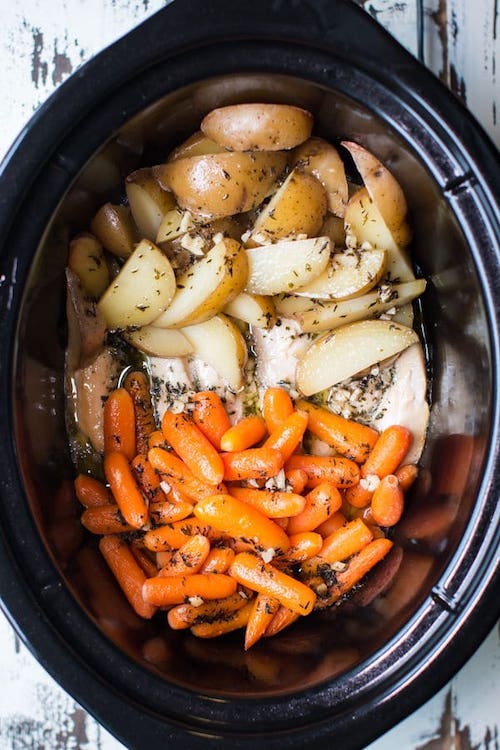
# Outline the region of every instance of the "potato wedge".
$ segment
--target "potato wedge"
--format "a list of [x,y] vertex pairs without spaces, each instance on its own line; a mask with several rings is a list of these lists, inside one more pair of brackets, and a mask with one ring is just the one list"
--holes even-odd
[[98,307],[105,319],[108,329],[118,329],[134,326],[141,327],[150,323],[168,306],[174,295],[176,286],[174,272],[168,259],[158,247],[148,240],[144,239],[137,246],[99,301]]
[[283,317],[294,318],[299,314],[303,312],[321,307],[328,307],[330,303],[316,302],[310,298],[298,296],[294,294],[283,293],[273,296],[273,300],[277,314]]
[[292,105],[263,103],[230,105],[212,110],[202,121],[201,130],[206,136],[226,149],[241,151],[274,151],[294,148],[309,138],[313,124],[313,118],[310,112]]
[[358,296],[372,289],[382,277],[385,269],[386,250],[375,249],[373,250],[348,250],[344,252],[334,254],[325,270],[311,282],[295,291],[295,294],[309,297],[315,299],[343,300]]
[[390,279],[402,282],[410,281],[415,278],[408,255],[404,248],[398,245],[388,228],[375,204],[369,196],[366,188],[362,188],[353,195],[349,200],[344,219],[347,238],[351,237],[351,242],[359,246],[368,243],[374,248],[380,248],[386,250],[387,255],[386,264],[386,271]]
[[175,161],[184,158],[222,152],[224,148],[209,138],[200,131],[197,131],[186,140],[177,146],[169,155],[167,161]]
[[[291,296],[283,301],[285,308],[289,310],[288,314],[298,321],[304,332],[318,332],[331,330],[355,321],[376,317],[394,307],[400,310],[412,309],[409,303],[418,297],[425,291],[426,283],[422,278],[393,286],[393,297],[385,301],[381,299],[378,290],[372,291],[359,297],[338,302],[317,304],[311,301],[308,309],[293,309],[293,299],[300,299],[304,302],[306,298],[296,298]],[[411,327],[411,319],[407,317],[398,318],[396,313],[391,320]],[[278,304],[278,311],[284,315],[281,308]]]
[[345,247],[345,230],[343,218],[336,216],[331,213],[328,213],[320,229],[319,234],[321,236],[326,236],[330,237],[332,244],[336,247],[342,248]]
[[274,295],[283,292],[289,292],[294,291],[313,280],[325,269],[329,259],[331,244],[327,236],[302,240],[283,240],[272,245],[264,245],[246,250],[248,262],[248,276],[245,291],[254,294]]
[[403,191],[397,180],[378,158],[358,144],[348,141],[343,141],[341,145],[348,150],[352,157],[356,167],[371,198],[375,204],[389,230],[398,244],[403,247],[409,243],[411,236],[406,220],[407,214],[407,202]]
[[187,232],[195,228],[196,226],[189,211],[184,211],[178,207],[174,207],[165,213],[159,227],[156,238],[156,243],[169,242],[180,237]]
[[325,189],[315,177],[307,173],[293,170],[259,215],[253,227],[246,245],[252,247],[303,234],[312,237],[317,236],[327,212],[327,198]]
[[260,295],[255,295],[244,292],[242,292],[224,307],[223,313],[258,328],[270,328],[276,322],[276,313],[272,298]]
[[248,265],[246,251],[236,240],[225,238],[216,245],[199,261],[188,269],[177,281],[177,290],[169,307],[154,321],[153,325],[162,328],[178,328],[203,322],[214,316],[243,290],[247,279]]
[[181,329],[181,333],[186,337],[193,347],[193,353],[214,368],[221,378],[225,380],[231,390],[236,391],[242,388],[244,380],[243,371],[247,356],[247,351],[244,339],[236,324],[224,315],[220,314],[202,323]]
[[106,250],[119,257],[126,258],[130,255],[139,239],[137,235],[137,230],[132,217],[129,206],[114,205],[110,203],[106,203],[101,207],[92,220],[91,225],[92,231],[100,241]]
[[317,137],[309,139],[293,151],[291,166],[311,174],[319,180],[327,192],[329,210],[338,217],[343,217],[348,200],[348,188],[344,164],[336,148],[325,140]]
[[99,298],[107,287],[109,283],[109,274],[108,267],[105,260],[102,246],[98,239],[89,233],[82,233],[72,240],[69,247],[68,266],[79,278],[83,289],[85,293],[95,300]]
[[310,396],[353,376],[365,369],[402,351],[412,344],[418,342],[418,336],[414,330],[389,321],[379,320],[362,320],[343,326],[316,340],[298,363],[296,373],[297,388],[306,396]]
[[162,188],[155,176],[152,169],[146,168],[135,171],[126,178],[126,190],[131,212],[141,237],[155,242],[162,219],[166,212],[175,207],[175,200],[173,194]]
[[162,187],[173,191],[180,207],[189,210],[196,217],[202,217],[206,220],[225,217],[250,210],[258,206],[267,195],[269,190],[286,165],[286,155],[278,152],[251,152],[247,153],[226,152],[184,158],[155,167],[154,171]]
[[188,340],[179,330],[173,329],[163,329],[148,325],[127,334],[127,339],[135,348],[149,355],[168,358],[171,357],[183,357],[193,352],[193,346]]

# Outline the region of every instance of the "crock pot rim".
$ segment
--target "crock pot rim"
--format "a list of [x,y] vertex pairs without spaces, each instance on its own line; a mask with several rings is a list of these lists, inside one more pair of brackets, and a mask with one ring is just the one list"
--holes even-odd
[[[221,3],[220,2],[216,2],[212,4],[212,7],[215,6],[221,7]],[[168,12],[173,6],[170,6],[170,7],[161,12],[162,13]],[[15,154],[12,154],[11,156],[14,161],[14,162],[11,162],[11,166],[12,168],[12,164],[15,163],[15,159],[14,160]],[[47,112],[49,109],[49,105],[51,106],[55,106],[54,103],[50,104],[50,101],[49,104],[45,106],[47,106]],[[44,115],[44,114],[42,111],[39,116],[41,119]],[[16,591],[11,591],[12,595],[17,596],[15,592]],[[255,3],[252,3],[252,9],[256,8],[255,7]],[[21,188],[22,186],[22,180],[20,180],[19,185]],[[194,4],[190,2],[188,2],[187,5],[192,5]],[[363,13],[357,9],[355,10],[359,13]],[[8,601],[9,597],[7,597],[9,596],[5,597],[6,601]],[[62,104],[63,99],[60,99],[60,100]],[[86,68],[82,68],[82,71],[86,70],[84,69]],[[99,717],[101,721],[102,721],[102,717]],[[115,727],[112,731],[116,731]],[[118,45],[122,44],[119,41]],[[2,548],[2,555],[4,550]],[[9,568],[12,564],[12,560],[11,562]],[[308,8],[309,6],[309,4],[305,4],[307,5]],[[103,53],[104,56],[107,53]],[[7,167],[7,161],[6,163],[6,169]],[[93,62],[95,63],[96,61],[94,60]],[[51,109],[50,111],[52,112],[53,110]],[[10,172],[11,176],[12,178],[12,174]],[[195,6],[197,4],[195,3],[194,3]],[[378,31],[379,31],[378,27],[377,30]],[[267,9],[267,4],[266,7]],[[151,22],[146,22],[149,23]],[[2,375],[4,374],[3,372]]]

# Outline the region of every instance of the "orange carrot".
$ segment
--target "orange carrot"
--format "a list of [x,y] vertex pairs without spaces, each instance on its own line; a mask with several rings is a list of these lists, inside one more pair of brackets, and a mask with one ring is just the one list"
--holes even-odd
[[289,469],[285,474],[286,480],[290,486],[292,491],[297,494],[302,494],[302,493],[306,486],[308,478],[306,472],[301,469]]
[[394,473],[398,480],[403,493],[406,493],[410,488],[412,486],[418,475],[418,469],[416,465],[412,464],[405,464],[407,465],[400,466]]
[[194,513],[199,520],[222,532],[242,541],[247,542],[260,549],[269,549],[285,551],[289,548],[288,538],[285,532],[275,523],[255,508],[228,494],[219,494],[199,501],[194,509]]
[[167,565],[163,566],[159,572],[160,576],[188,575],[196,573],[200,570],[207,557],[210,550],[210,543],[207,537],[197,534],[187,540],[184,545],[175,552]]
[[143,571],[137,562],[125,541],[118,536],[109,535],[101,538],[99,548],[108,565],[134,610],[142,617],[149,619],[156,613],[156,607],[153,603],[144,601],[142,594],[143,585],[147,579]]
[[140,543],[132,541],[130,545],[130,550],[141,568],[147,577],[154,577],[158,572],[157,566],[150,557],[148,553],[140,545]]
[[263,398],[262,409],[264,418],[266,422],[267,428],[270,434],[282,424],[288,416],[290,416],[294,410],[293,403],[287,391],[282,388],[275,387],[266,389]]
[[194,507],[192,504],[186,501],[174,502],[170,500],[167,500],[150,503],[149,510],[150,517],[153,523],[157,525],[167,524],[175,521],[179,521],[186,518],[191,515]]
[[395,525],[400,519],[402,515],[404,507],[404,494],[400,487],[398,479],[395,475],[389,474],[382,479],[378,487],[374,492],[371,503],[371,514],[375,523],[385,527],[389,527]]
[[323,538],[319,533],[311,531],[307,531],[289,535],[290,547],[286,554],[286,560],[296,562],[302,562],[317,555],[323,544]]
[[123,383],[124,387],[130,395],[133,401],[135,416],[135,431],[136,451],[138,454],[147,455],[149,447],[148,443],[149,437],[156,428],[153,407],[151,399],[150,386],[149,379],[145,372],[139,370],[128,373]]
[[112,493],[127,523],[134,528],[141,528],[146,524],[148,517],[148,510],[144,499],[136,483],[125,455],[118,452],[110,452],[104,456],[104,471]]
[[102,506],[114,502],[107,488],[99,481],[87,475],[79,474],[75,480],[74,484],[76,495],[81,504],[86,508]]
[[[351,507],[362,509],[367,507],[370,503],[373,493],[375,487],[378,483],[378,477],[374,475],[370,477],[362,477],[359,483],[346,489],[345,498]],[[373,487],[369,486],[372,482]]]
[[305,506],[302,512],[295,516],[289,519],[287,533],[291,535],[302,532],[311,531],[327,520],[330,515],[339,510],[342,504],[342,499],[338,490],[331,482],[323,482],[310,491],[305,499]]
[[197,534],[201,534],[210,538],[212,530],[208,524],[200,523],[195,517],[187,517],[187,518],[169,523],[166,525],[153,529],[148,530],[144,535],[143,540],[144,546],[151,551],[158,552],[171,549],[179,549],[186,542],[188,538]]
[[337,511],[331,515],[328,519],[317,527],[315,531],[320,534],[324,539],[328,536],[334,531],[342,526],[347,522],[345,516],[341,511]]
[[154,430],[150,435],[148,441],[148,445],[149,449],[154,448],[158,448],[167,449],[168,444],[161,430]]
[[279,601],[275,598],[264,593],[259,593],[255,598],[246,627],[244,648],[247,650],[259,640],[263,635],[280,606]]
[[204,622],[191,626],[191,633],[199,638],[215,638],[238,629],[246,626],[252,609],[252,603],[248,602],[243,608],[239,609],[226,617],[210,622]]
[[231,576],[241,584],[260,593],[264,593],[279,600],[281,604],[301,615],[307,615],[312,611],[316,597],[315,593],[306,585],[269,564],[264,562],[254,554],[244,552],[237,554],[229,570]]
[[301,441],[308,424],[308,416],[306,412],[302,411],[294,411],[271,434],[264,444],[264,447],[271,448],[279,451],[282,455],[285,462],[294,452]]
[[91,507],[87,509],[83,512],[80,520],[83,526],[89,531],[94,534],[104,535],[109,534],[118,534],[134,530],[134,528],[126,522],[117,504],[107,504],[107,505]]
[[267,628],[265,633],[265,637],[270,637],[275,635],[294,623],[300,616],[297,612],[285,606],[280,606]]
[[344,561],[352,555],[358,552],[373,540],[373,534],[361,519],[355,519],[331,533],[325,540],[317,556],[322,560],[330,563],[338,561]]
[[136,453],[135,428],[135,416],[133,400],[125,388],[118,388],[111,392],[104,405],[103,427],[104,431],[104,447],[105,453],[114,452],[122,453],[130,462]]
[[241,420],[227,430],[222,436],[220,442],[220,450],[227,452],[241,451],[251,447],[258,443],[264,438],[267,433],[266,423],[262,417],[255,415],[251,415],[241,419]]
[[190,417],[184,413],[176,414],[167,410],[162,419],[162,430],[168,441],[196,478],[211,485],[215,486],[221,483],[224,475],[224,468],[221,458],[212,444]]
[[411,431],[400,425],[394,425],[385,429],[380,436],[370,454],[361,469],[362,476],[376,475],[381,479],[389,474],[393,474],[407,453],[411,445],[412,437]]
[[142,589],[144,600],[151,604],[162,607],[179,604],[192,597],[197,597],[208,600],[219,599],[229,596],[236,591],[236,580],[228,575],[210,573],[202,574],[197,573],[190,575],[186,575],[166,577],[157,576],[146,580]]
[[139,486],[150,502],[156,502],[165,501],[166,497],[160,486],[160,477],[149,462],[146,456],[142,454],[138,454],[131,462],[132,471]]
[[331,446],[339,453],[359,463],[365,461],[376,442],[379,436],[376,430],[352,420],[347,419],[305,400],[301,400],[296,403],[296,408],[306,411],[309,416],[309,422],[308,429],[319,438]]
[[305,498],[301,495],[289,492],[269,490],[261,490],[252,488],[232,486],[229,489],[229,494],[256,508],[269,518],[280,518],[297,515],[304,509],[305,503]]
[[204,602],[195,606],[188,603],[183,603],[175,606],[169,610],[167,618],[171,628],[176,630],[188,628],[201,622],[209,622],[224,619],[247,604],[249,598],[241,596],[237,590],[234,594],[222,599],[216,599]]
[[214,493],[214,487],[207,483],[201,481],[193,475],[184,462],[176,456],[170,452],[160,448],[154,448],[149,451],[148,459],[151,464],[160,474],[165,476],[167,483],[172,483],[190,500],[195,502],[200,498],[209,496]]
[[220,397],[213,391],[203,391],[195,394],[192,400],[194,404],[193,414],[192,414],[194,422],[217,450],[221,449],[220,445],[222,436],[230,427],[230,423],[229,418]]
[[210,551],[199,572],[206,573],[210,572],[215,573],[224,573],[227,571],[235,557],[235,553],[230,547],[213,547]]
[[378,538],[371,542],[359,552],[351,557],[344,570],[340,571],[335,574],[335,582],[328,590],[327,595],[323,598],[317,599],[316,608],[319,609],[330,606],[337,601],[352,588],[381,560],[387,555],[393,545],[392,541],[386,538]]
[[356,463],[344,457],[301,455],[296,454],[291,456],[286,463],[285,470],[300,469],[304,470],[308,476],[308,485],[314,486],[324,481],[328,481],[340,488],[345,488],[355,484],[359,481],[359,469]]
[[224,479],[228,481],[235,481],[247,479],[251,479],[268,478],[277,474],[283,466],[283,459],[280,452],[270,448],[252,448],[242,451],[220,454],[224,465]]

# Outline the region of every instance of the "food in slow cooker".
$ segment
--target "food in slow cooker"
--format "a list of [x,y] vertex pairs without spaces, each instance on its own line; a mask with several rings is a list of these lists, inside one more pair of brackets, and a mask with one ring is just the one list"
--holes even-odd
[[88,233],[79,234],[70,244],[67,273],[69,337],[66,364],[69,435],[76,471],[75,491],[84,508],[82,524],[100,537],[99,548],[135,611],[146,619],[165,609],[169,626],[207,638],[245,627],[245,648],[306,616],[345,600],[393,546],[391,534],[404,512],[404,496],[416,478],[428,421],[426,370],[420,338],[413,328],[412,301],[425,291],[425,280],[416,278],[406,249],[411,238],[404,192],[387,167],[359,144],[343,140],[338,148],[313,133],[312,114],[291,105],[252,103],[222,107],[207,114],[199,130],[174,149],[163,164],[138,169],[127,177],[123,205],[104,204],[95,215]]

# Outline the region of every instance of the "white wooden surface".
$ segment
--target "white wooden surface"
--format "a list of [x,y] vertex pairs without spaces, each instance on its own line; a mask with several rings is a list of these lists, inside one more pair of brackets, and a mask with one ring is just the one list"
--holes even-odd
[[[6,151],[36,109],[63,80],[93,55],[165,5],[163,0],[30,0],[19,3],[3,1],[1,8],[0,43],[0,91],[3,97],[0,112],[0,159]],[[52,680],[21,643],[4,617],[0,613],[0,750],[119,750],[123,746],[101,727]],[[459,674],[428,703],[370,746],[370,750],[498,750],[500,709],[500,633],[496,628]],[[499,88],[495,66],[500,40],[499,0],[425,0],[425,61],[460,96],[499,146],[500,126],[497,113]],[[412,51],[416,50],[416,0],[357,0],[360,4]]]

